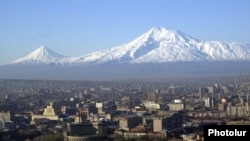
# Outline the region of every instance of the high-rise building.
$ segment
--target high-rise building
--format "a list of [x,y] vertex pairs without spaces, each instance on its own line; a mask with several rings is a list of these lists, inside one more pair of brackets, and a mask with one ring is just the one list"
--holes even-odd
[[103,103],[101,101],[100,103],[96,103],[96,107],[98,111],[99,114],[102,114],[103,112]]
[[151,102],[158,102],[158,93],[156,92],[148,92],[148,101]]
[[205,107],[213,107],[214,105],[214,98],[212,98],[206,97],[208,98],[204,98]]
[[79,99],[82,99],[83,97],[83,93],[79,93],[79,96],[78,94]]
[[161,132],[162,130],[162,119],[153,119],[153,132]]
[[208,89],[206,88],[199,88],[199,93],[200,99],[201,99],[207,96],[208,93]]
[[89,107],[81,107],[83,108],[79,108],[77,114],[77,116],[75,118],[75,122],[78,123],[84,122],[88,120],[87,119],[89,115]]

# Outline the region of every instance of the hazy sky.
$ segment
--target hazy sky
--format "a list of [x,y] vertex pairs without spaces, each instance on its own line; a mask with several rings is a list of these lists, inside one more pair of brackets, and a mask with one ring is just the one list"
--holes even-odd
[[44,45],[60,54],[67,56],[78,56],[124,44],[139,36],[153,27],[164,27],[175,30],[179,30],[198,39],[211,41],[216,40],[230,42],[236,41],[237,42],[250,43],[250,0],[0,0],[0,64],[5,64],[24,56],[33,51],[42,45]]

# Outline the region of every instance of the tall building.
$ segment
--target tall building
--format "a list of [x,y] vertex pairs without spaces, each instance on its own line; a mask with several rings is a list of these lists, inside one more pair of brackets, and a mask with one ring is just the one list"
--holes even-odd
[[158,93],[156,92],[148,92],[148,101],[151,102],[156,102],[154,103],[158,102]]
[[208,89],[206,88],[199,88],[199,93],[200,99],[205,98],[203,97],[207,97],[208,91]]
[[162,119],[153,119],[153,132],[161,132],[162,130]]
[[79,93],[78,95],[79,99],[83,99],[83,93]]
[[219,103],[218,106],[218,110],[221,111],[226,111],[226,104],[224,103]]
[[204,98],[204,101],[205,107],[213,107],[214,106],[214,102],[215,102],[214,98],[206,97],[208,98]]
[[99,114],[102,114],[103,112],[103,103],[99,102],[101,103],[96,103],[96,107]]
[[12,123],[13,117],[14,116],[12,112],[8,111],[6,112],[0,112],[0,130],[1,128],[5,128],[8,127],[6,128],[10,127],[11,124],[12,126],[13,121]]
[[208,89],[208,93],[211,94],[212,97],[214,97],[214,87],[212,86],[208,86],[207,89]]
[[88,120],[87,119],[89,115],[89,107],[81,107],[83,108],[79,108],[77,112],[77,116],[75,118],[75,122],[78,123],[84,122]]

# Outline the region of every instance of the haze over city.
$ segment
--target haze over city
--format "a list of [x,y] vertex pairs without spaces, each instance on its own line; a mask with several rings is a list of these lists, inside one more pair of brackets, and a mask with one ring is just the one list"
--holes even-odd
[[0,47],[0,65],[8,63],[24,56],[33,51],[42,45],[44,45],[61,54],[68,56],[78,56],[125,44],[147,31],[153,27],[163,27],[175,30],[179,30],[201,40],[214,41],[238,42],[243,43],[250,43],[249,37],[250,31],[250,12],[248,6],[250,2],[246,0],[238,1],[227,1],[223,0],[219,1],[212,0],[208,1],[190,0],[192,1],[151,1],[147,0],[131,1],[116,1],[112,0],[108,1],[66,1],[62,0],[58,1],[34,1],[30,0],[24,1],[10,1],[4,0],[0,2],[0,19],[1,17],[0,36],[1,40]]

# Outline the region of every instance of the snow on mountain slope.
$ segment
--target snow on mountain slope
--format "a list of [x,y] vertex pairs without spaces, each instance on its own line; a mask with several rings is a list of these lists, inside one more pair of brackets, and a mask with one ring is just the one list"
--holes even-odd
[[[161,52],[163,47],[169,44],[174,45],[178,45],[182,47],[183,45],[193,43],[197,43],[198,41],[184,34],[182,35],[177,34],[177,32],[165,29],[166,28],[152,28],[152,29],[142,35],[134,40],[126,44],[120,46],[105,50],[96,52],[79,57],[73,58],[72,60],[79,62],[96,62],[100,63],[112,61],[132,61],[130,62],[136,61],[144,56],[147,56],[147,58],[148,59],[155,62],[160,62],[161,58],[159,58],[157,51],[155,55],[156,56],[152,56],[150,55],[150,54],[154,55],[153,51],[154,52],[158,50]],[[169,54],[167,53],[164,54],[160,57],[167,58],[165,57],[171,58],[168,56],[162,57],[165,55],[169,55],[172,51],[179,51],[175,49],[169,49]],[[165,59],[165,61],[169,61],[172,59]],[[187,42],[185,41],[189,41],[189,43]],[[152,57],[148,58],[148,56]]]
[[22,58],[16,60],[10,63],[13,64],[43,64],[58,63],[62,61],[65,57],[65,56],[59,54],[48,48],[44,46],[42,46],[40,47],[34,51]]
[[150,30],[134,40],[126,44],[120,46],[105,50],[96,52],[79,57],[71,58],[71,62],[92,62],[99,63],[119,61],[119,62],[142,63],[150,62],[153,63],[169,62],[188,61],[200,61],[223,60],[227,60],[250,59],[250,46],[237,43],[227,43],[216,41],[202,41],[194,38],[186,34],[179,31],[175,31],[164,28],[155,27]]
[[[154,37],[150,37],[154,34],[151,33],[158,30],[154,28],[151,29],[151,30],[142,35],[131,42],[120,46],[109,49],[104,50],[85,55],[80,57],[72,58],[72,60],[80,62],[98,62],[103,63],[101,62],[116,61],[127,61],[132,60],[148,53],[152,50],[158,48],[159,43],[156,41],[154,41]],[[160,33],[158,38],[157,35],[154,35],[155,37],[160,39],[162,35]]]
[[249,60],[250,56],[250,45],[248,44],[232,43],[228,43],[216,41],[205,41],[204,43],[203,41],[201,48],[199,49],[203,52],[204,52],[209,55],[212,59],[217,60],[238,60],[245,59]]

